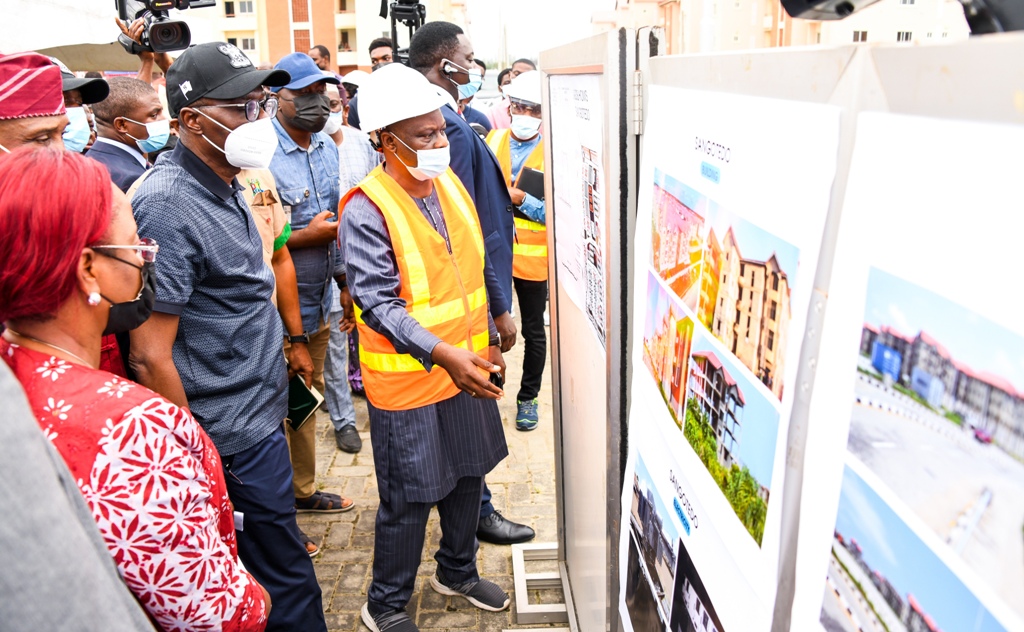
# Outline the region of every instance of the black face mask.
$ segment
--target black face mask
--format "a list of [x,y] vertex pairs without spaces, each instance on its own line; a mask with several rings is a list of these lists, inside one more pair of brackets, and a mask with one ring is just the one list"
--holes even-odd
[[330,102],[327,94],[302,94],[296,96],[293,101],[296,112],[290,123],[300,129],[311,132],[320,132],[327,123],[330,113]]
[[131,301],[116,303],[106,297],[102,297],[112,304],[110,309],[108,322],[102,335],[125,333],[138,327],[146,321],[152,313],[155,300],[155,278],[151,273],[153,263],[145,262],[141,267],[118,258],[121,262],[141,270],[143,284],[138,297]]

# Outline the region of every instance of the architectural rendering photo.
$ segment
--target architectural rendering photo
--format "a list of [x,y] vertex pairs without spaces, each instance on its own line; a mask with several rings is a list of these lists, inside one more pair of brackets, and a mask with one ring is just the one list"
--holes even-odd
[[1024,396],[1017,385],[1024,385],[1024,339],[960,305],[891,274],[873,268],[870,274],[854,388],[848,450],[864,463],[1007,604],[1024,617],[1024,461]]
[[645,329],[643,359],[657,385],[677,427],[682,428],[684,414],[687,376],[695,322],[689,317],[684,315],[676,297],[665,290],[652,272],[648,279],[648,302]]
[[697,311],[701,290],[700,281],[703,252],[704,216],[707,198],[690,188],[656,169],[655,176],[651,232],[652,238],[651,265],[656,272],[692,311]]
[[656,490],[644,463],[638,457],[633,482],[633,492],[630,517],[631,535],[638,548],[642,574],[648,583],[657,606],[658,619],[666,623],[672,610],[673,589],[676,567],[676,545],[679,536],[672,520]]
[[688,374],[683,432],[686,439],[723,493],[741,522],[757,543],[761,544],[769,499],[779,426],[779,414],[774,405],[733,362],[702,335],[694,337]]
[[702,581],[681,539],[679,545],[675,592],[670,628],[671,632],[724,632],[724,629]]
[[997,632],[1005,629],[956,575],[936,554],[854,470],[847,466],[844,471],[840,501],[828,570],[820,621],[828,632],[858,632],[862,630],[887,630],[891,632],[927,632],[948,631]]

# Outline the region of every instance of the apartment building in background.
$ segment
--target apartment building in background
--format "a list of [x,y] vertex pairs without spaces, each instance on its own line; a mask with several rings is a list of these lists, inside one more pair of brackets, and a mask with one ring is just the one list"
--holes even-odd
[[[225,41],[235,44],[255,63],[274,63],[291,52],[307,52],[313,45],[323,45],[332,51],[332,69],[342,74],[357,68],[369,71],[371,64],[367,47],[372,40],[381,36],[390,36],[390,19],[380,18],[380,2],[376,0],[218,0],[215,7],[189,10],[181,16],[187,20],[193,33],[193,41]],[[422,0],[426,8],[428,21],[444,20],[468,27],[465,0]],[[403,47],[408,45],[407,27],[399,23],[399,44]]]
[[726,470],[739,461],[736,454],[741,438],[742,414],[746,402],[741,389],[717,355],[712,351],[701,351],[693,354],[688,381],[688,397],[694,398],[717,437],[718,461]]
[[883,0],[843,20],[821,21],[793,19],[784,10],[779,0],[617,0],[615,10],[595,12],[592,17],[595,33],[623,27],[661,26],[664,30],[667,54],[744,50],[748,49],[819,44],[834,45],[858,42],[921,42],[966,39],[969,33],[961,5],[955,0]]

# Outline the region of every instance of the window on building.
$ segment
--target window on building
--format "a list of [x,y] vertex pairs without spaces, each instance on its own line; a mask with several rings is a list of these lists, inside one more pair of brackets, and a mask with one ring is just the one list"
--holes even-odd
[[943,32],[942,34],[942,38],[946,38],[948,36],[948,32]]
[[753,268],[751,271],[751,284],[753,285],[755,282],[755,271]]
[[[309,11],[308,0],[292,0],[292,22],[309,22]],[[308,51],[309,47],[300,50],[303,52]],[[296,48],[296,52],[301,49]],[[307,33],[307,40],[308,38],[308,31]]]
[[740,275],[738,275],[742,278],[744,275],[745,277],[745,264],[741,263],[740,268]]
[[739,309],[736,310],[735,324],[739,325],[741,318],[741,313]]
[[819,31],[816,35],[816,43],[819,44],[821,43],[821,34]]
[[256,48],[256,41],[254,37],[246,37],[241,39],[241,49],[244,51],[254,51]]
[[774,321],[776,318],[777,302],[775,301],[771,301],[770,310],[770,319]]
[[932,33],[930,32],[929,31],[926,35],[927,38],[931,38],[932,37]]
[[227,43],[234,46],[237,46],[237,38],[236,38],[231,37],[227,38]]
[[733,40],[734,42],[738,42],[739,40],[739,34],[738,32],[734,32]]
[[293,43],[295,52],[300,52],[307,51],[311,48],[310,33],[308,29],[298,29],[293,31]]
[[752,303],[753,302],[754,294],[753,289],[749,290],[749,299]]
[[779,274],[777,273],[773,273],[773,285],[772,289],[776,291],[779,289]]
[[769,330],[768,335],[767,342],[767,346],[768,350],[773,350],[774,340],[774,332]]
[[907,42],[911,41],[912,37],[912,32],[908,31],[898,31],[897,34],[897,42]]
[[254,13],[254,4],[252,0],[240,0],[238,3],[238,13],[243,14],[250,14]]
[[747,324],[746,322],[748,336],[749,336],[749,332],[751,325],[751,317],[749,314],[747,318]]
[[350,12],[350,4],[349,0],[339,0],[338,11],[342,13]]
[[867,30],[862,30],[860,31],[853,31],[853,42],[867,42]]
[[227,1],[224,3],[225,17],[235,17],[235,3],[232,1]]
[[338,50],[346,52],[351,51],[350,32],[346,30],[339,31],[340,39]]

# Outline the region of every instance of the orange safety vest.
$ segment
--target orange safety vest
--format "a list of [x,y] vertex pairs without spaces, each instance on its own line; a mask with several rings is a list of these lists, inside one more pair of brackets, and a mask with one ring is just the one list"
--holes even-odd
[[[548,275],[546,225],[521,217],[516,217],[514,221],[516,230],[516,240],[513,245],[513,276],[524,280],[539,281],[546,280]],[[488,133],[486,142],[496,156],[504,174],[506,185],[511,185],[511,152],[510,145],[511,131],[507,129],[495,129]],[[544,164],[544,144],[542,139],[523,163],[523,168],[531,168],[543,172]]]
[[[447,343],[474,352],[483,359],[489,359],[488,305],[484,276],[484,243],[473,202],[461,183],[450,169],[433,180],[453,250],[450,254],[444,239],[423,214],[410,195],[378,165],[356,188],[349,191],[341,201],[341,210],[356,190],[361,190],[378,208],[384,217],[399,269],[400,283],[399,295],[405,302],[407,312],[426,329]],[[387,338],[367,326],[357,304],[356,311],[362,377],[368,399],[375,407],[385,410],[408,410],[436,403],[455,396],[460,391],[443,368],[435,365],[429,373],[412,355],[399,353]]]

